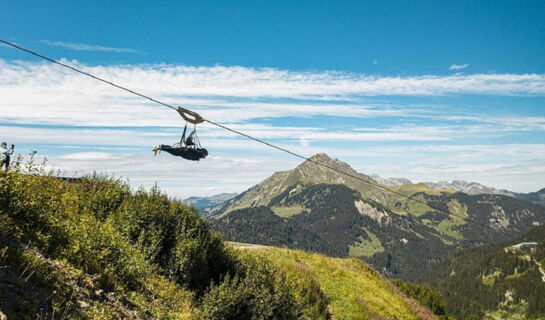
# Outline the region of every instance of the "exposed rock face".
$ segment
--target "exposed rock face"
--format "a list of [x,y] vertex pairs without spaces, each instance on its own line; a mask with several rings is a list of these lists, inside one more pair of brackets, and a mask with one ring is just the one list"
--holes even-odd
[[359,213],[365,216],[367,216],[376,221],[382,226],[384,221],[385,226],[386,225],[391,223],[391,219],[389,215],[384,211],[380,210],[361,200],[356,200],[354,204]]
[[500,229],[506,229],[510,224],[509,218],[503,208],[497,205],[493,205],[493,211],[491,212],[489,221],[492,228]]

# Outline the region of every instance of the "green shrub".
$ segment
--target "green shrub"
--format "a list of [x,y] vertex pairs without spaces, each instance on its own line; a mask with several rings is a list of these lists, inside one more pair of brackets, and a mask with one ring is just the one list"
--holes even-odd
[[211,280],[216,282],[229,271],[234,271],[234,261],[232,255],[224,245],[223,239],[217,234],[211,232],[207,223],[202,219],[197,211],[176,200],[170,200],[155,187],[148,192],[140,189],[133,195],[125,197],[116,220],[122,231],[132,242],[137,244],[148,259],[161,267],[166,274],[174,278],[177,282],[202,295]]
[[395,278],[392,282],[404,293],[408,296],[416,300],[426,307],[430,309],[434,314],[438,316],[442,319],[451,319],[446,312],[446,304],[443,299],[441,295],[438,291],[433,288],[426,285],[422,285],[413,283],[405,282]]
[[241,274],[233,277],[227,275],[219,285],[211,284],[209,291],[202,297],[202,309],[205,317],[212,320],[245,319],[259,320],[274,319],[298,319],[301,313],[300,306],[296,305],[287,285],[284,275],[276,269],[267,264],[266,259],[244,257]]

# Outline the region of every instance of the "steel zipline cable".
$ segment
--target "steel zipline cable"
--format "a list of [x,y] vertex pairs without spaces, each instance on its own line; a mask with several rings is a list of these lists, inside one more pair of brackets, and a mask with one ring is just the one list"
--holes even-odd
[[[283,152],[329,169],[336,172],[368,184],[375,187],[397,195],[412,201],[428,206],[428,207],[444,214],[459,217],[463,219],[467,219],[472,220],[478,224],[492,229],[492,227],[481,223],[466,216],[456,214],[437,207],[414,197],[392,189],[378,183],[372,180],[366,179],[348,172],[343,171],[327,164],[299,154],[271,143],[267,142],[226,126],[204,118],[203,121],[212,125],[242,136]],[[66,64],[40,54],[7,41],[0,39],[0,42],[4,44],[25,52],[40,58],[69,69],[120,89],[149,100],[163,106],[175,110],[179,110],[173,106],[132,90],[88,73]]]

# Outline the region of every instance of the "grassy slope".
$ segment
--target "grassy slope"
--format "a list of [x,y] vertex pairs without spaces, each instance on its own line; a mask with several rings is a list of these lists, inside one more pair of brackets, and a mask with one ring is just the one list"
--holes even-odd
[[[394,212],[401,215],[405,215],[409,214],[415,216],[419,216],[426,213],[426,212],[433,211],[432,208],[424,204],[410,200],[397,194],[389,193],[389,199],[386,205]],[[420,201],[426,202],[422,195],[417,195],[415,194],[423,193],[432,196],[440,196],[444,194],[451,194],[455,191],[448,189],[431,189],[424,184],[408,184],[406,185],[390,187],[390,189],[410,197],[414,197]]]
[[[0,310],[11,319],[73,319],[299,319],[434,319],[428,311],[404,296],[389,282],[364,263],[355,259],[334,259],[321,255],[271,248],[236,252],[225,247],[222,240],[208,231],[208,226],[194,210],[154,189],[149,192],[141,190],[134,192],[123,182],[105,177],[95,176],[70,181],[53,177],[29,166],[28,173],[0,172]],[[242,282],[226,281],[228,271]],[[260,256],[267,264],[260,264],[256,256]],[[222,265],[229,262],[233,264],[231,268]],[[208,287],[214,281],[220,284]]]
[[366,232],[370,240],[364,239],[360,236],[357,241],[355,241],[354,245],[349,245],[349,255],[356,257],[372,257],[375,253],[385,251],[380,241],[377,236],[369,231],[362,227]]
[[[61,180],[38,176],[12,175],[9,182],[29,191],[28,199],[11,200],[27,202],[22,207],[36,214],[35,220],[43,217],[35,207],[48,202],[51,208],[56,207],[53,203],[55,196],[62,195],[60,208],[48,211],[49,221],[39,221],[44,228],[55,226],[54,234],[39,229],[22,217],[26,212],[9,212],[12,207],[8,205],[8,212],[0,208],[0,303],[1,311],[10,319],[52,318],[67,319],[76,318],[89,319],[150,318],[199,319],[199,313],[195,305],[194,295],[171,279],[162,275],[156,266],[148,262],[136,246],[125,240],[110,221],[100,222],[92,215],[77,211],[72,205],[76,204],[67,192],[51,192],[51,187],[60,190],[66,188],[67,183]],[[130,273],[133,285],[126,281]],[[6,183],[6,176],[2,175],[0,181]],[[7,198],[0,196],[2,202]],[[43,187],[39,192],[37,186]]]
[[297,250],[293,250],[236,243],[231,243],[234,247],[247,250],[248,254],[261,256],[266,258],[286,272],[296,286],[297,281],[307,278],[311,278],[319,284],[320,288],[328,298],[328,307],[334,319],[435,319],[431,312],[405,296],[391,283],[365,263],[357,259],[345,259],[333,258],[318,254]]

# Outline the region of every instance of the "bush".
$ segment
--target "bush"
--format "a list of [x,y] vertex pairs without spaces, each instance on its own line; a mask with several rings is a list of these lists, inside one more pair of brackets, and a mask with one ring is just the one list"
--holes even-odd
[[245,257],[243,262],[242,273],[233,277],[227,275],[219,285],[211,284],[209,291],[202,297],[202,308],[204,316],[208,319],[215,320],[242,319],[262,320],[271,319],[298,319],[301,312],[289,290],[284,277],[278,270],[268,265],[265,259]]
[[119,214],[116,218],[116,224],[120,226],[122,231],[131,241],[139,246],[149,260],[160,266],[166,274],[172,277],[179,283],[196,292],[200,295],[204,292],[211,280],[215,282],[219,281],[220,277],[230,271],[234,271],[234,260],[231,253],[225,246],[222,238],[217,234],[211,232],[208,225],[194,208],[190,208],[176,200],[170,200],[155,187],[148,192],[141,189],[134,194],[126,197],[121,205]]
[[401,281],[403,280],[395,279],[392,282],[404,293],[408,296],[418,301],[424,306],[428,308],[436,315],[440,317],[440,319],[451,319],[446,312],[446,304],[443,299],[440,293],[436,290],[426,285],[422,285]]

